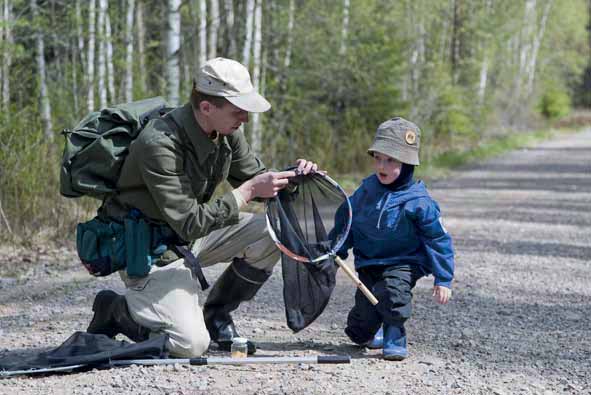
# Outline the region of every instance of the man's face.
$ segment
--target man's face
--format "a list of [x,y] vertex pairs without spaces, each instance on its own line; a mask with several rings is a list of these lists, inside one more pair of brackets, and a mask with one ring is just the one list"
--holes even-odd
[[247,112],[237,107],[231,103],[228,102],[220,107],[216,107],[215,105],[211,105],[207,115],[211,128],[222,135],[230,135],[244,123],[246,123],[250,120]]
[[399,177],[401,170],[402,166],[401,162],[391,157],[377,152],[373,152],[374,164],[375,171],[377,176],[379,180],[382,184],[387,185],[392,183]]

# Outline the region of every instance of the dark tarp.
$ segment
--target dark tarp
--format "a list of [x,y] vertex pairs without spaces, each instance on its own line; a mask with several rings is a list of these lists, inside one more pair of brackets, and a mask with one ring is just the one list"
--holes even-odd
[[132,343],[112,339],[104,335],[92,334],[84,332],[75,332],[66,341],[56,348],[27,357],[13,353],[0,358],[0,377],[9,376],[10,372],[30,370],[32,375],[37,370],[42,370],[77,365],[83,365],[76,370],[83,370],[109,367],[109,360],[164,358],[168,356],[165,350],[165,345],[168,339],[168,335],[161,335],[139,343]]

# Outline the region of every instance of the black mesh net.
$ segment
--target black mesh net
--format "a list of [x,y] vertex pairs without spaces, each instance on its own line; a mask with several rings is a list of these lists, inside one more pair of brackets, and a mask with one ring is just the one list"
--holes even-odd
[[[282,253],[282,272],[284,283],[284,299],[288,327],[295,332],[305,328],[319,316],[327,305],[334,287],[337,267],[334,263],[334,253],[343,243],[349,230],[351,213],[346,194],[331,178],[318,173],[306,175],[300,175],[290,179],[290,185],[279,192],[278,196],[267,203],[267,217],[270,233]],[[338,210],[349,214],[338,218],[349,218],[335,227],[334,219]]]

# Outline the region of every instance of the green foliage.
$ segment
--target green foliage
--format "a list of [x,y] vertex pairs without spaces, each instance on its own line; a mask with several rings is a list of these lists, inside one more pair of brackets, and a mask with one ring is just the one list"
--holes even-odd
[[[436,109],[432,117],[432,125],[435,131],[433,144],[439,146],[444,146],[444,148],[454,148],[454,144],[458,144],[458,139],[461,140],[475,136],[474,124],[470,113],[471,105],[464,100],[465,96],[462,88],[455,86],[446,86],[441,91],[437,101]],[[462,147],[455,147],[456,149]]]
[[[553,0],[544,31],[542,27],[543,11],[549,0],[537,0],[533,19],[525,20],[525,2],[470,0],[448,2],[431,0],[371,0],[350,2],[349,24],[342,52],[343,1],[295,1],[295,24],[293,32],[288,31],[289,1],[264,1],[263,6],[263,91],[274,107],[262,117],[263,159],[268,166],[281,168],[301,157],[313,159],[332,174],[349,173],[356,181],[372,169],[366,153],[379,123],[394,116],[404,116],[422,127],[421,169],[463,163],[466,158],[496,152],[496,148],[481,149],[489,137],[523,124],[537,112],[551,119],[566,115],[572,103],[589,103],[589,63],[588,0]],[[12,0],[14,20],[1,24],[12,28],[14,44],[0,40],[0,52],[12,60],[9,76],[0,76],[10,83],[10,106],[0,112],[0,202],[14,228],[31,229],[51,223],[70,228],[76,219],[96,207],[84,200],[68,201],[58,196],[57,173],[62,143],[59,130],[70,127],[87,112],[88,81],[86,59],[88,40],[88,2],[81,2],[81,16],[77,19],[74,7],[58,7],[52,2],[39,2],[39,17],[33,22],[28,1]],[[135,4],[144,6],[144,54],[139,54],[140,45],[136,19],[134,33],[134,99],[166,94],[166,1],[146,0]],[[198,1],[185,1],[181,7],[181,98],[188,97],[199,56],[199,38],[208,32],[200,31]],[[121,102],[125,62],[124,37],[127,1],[108,2],[112,29],[115,96],[108,98],[109,103]],[[34,35],[38,31],[45,39],[46,74],[54,128],[53,141],[45,139],[38,110],[39,94]],[[240,59],[245,35],[245,2],[234,0],[234,35],[237,45],[236,52],[230,55],[227,22],[222,6],[217,55]],[[543,32],[533,74],[524,68],[535,46],[533,37]],[[292,44],[289,68],[284,63],[290,36]]]
[[541,96],[537,107],[539,112],[547,118],[550,119],[555,119],[563,117],[569,114],[571,107],[571,102],[567,91],[555,86],[547,87]]
[[5,212],[10,214],[9,219],[13,220],[12,227],[21,228],[26,224],[34,228],[44,221],[51,212],[51,208],[47,206],[48,201],[53,200],[52,195],[56,192],[51,188],[56,185],[55,168],[47,165],[53,163],[54,156],[49,151],[49,146],[43,143],[43,137],[39,120],[34,107],[30,106],[20,109],[13,108],[11,112],[0,112],[0,123],[5,126],[0,129],[0,161],[1,165],[0,186],[0,198]]

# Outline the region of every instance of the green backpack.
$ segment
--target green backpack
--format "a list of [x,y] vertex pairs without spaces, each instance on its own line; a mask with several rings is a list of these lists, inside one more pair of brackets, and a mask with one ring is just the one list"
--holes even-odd
[[169,109],[166,102],[161,96],[113,106],[89,114],[83,119],[71,130],[67,129],[63,131],[66,141],[61,163],[60,180],[60,193],[66,197],[90,196],[101,200],[107,195],[116,191],[116,186],[123,162],[128,153],[129,145],[139,134],[150,119],[163,116]]
[[[129,146],[151,119],[161,117],[171,110],[161,96],[118,105],[88,114],[73,130],[63,130],[66,141],[61,163],[60,184],[60,193],[66,197],[90,196],[95,198],[102,199],[115,192],[122,165],[129,152]],[[148,274],[153,263],[170,247],[184,258],[204,290],[209,286],[195,256],[190,249],[183,246],[187,244],[167,225],[158,225],[151,223],[136,209],[132,209],[126,217],[120,220],[98,217],[77,225],[77,252],[84,266],[93,276],[106,276],[114,272],[125,268],[129,277],[142,277]],[[171,119],[170,124],[176,125]]]

